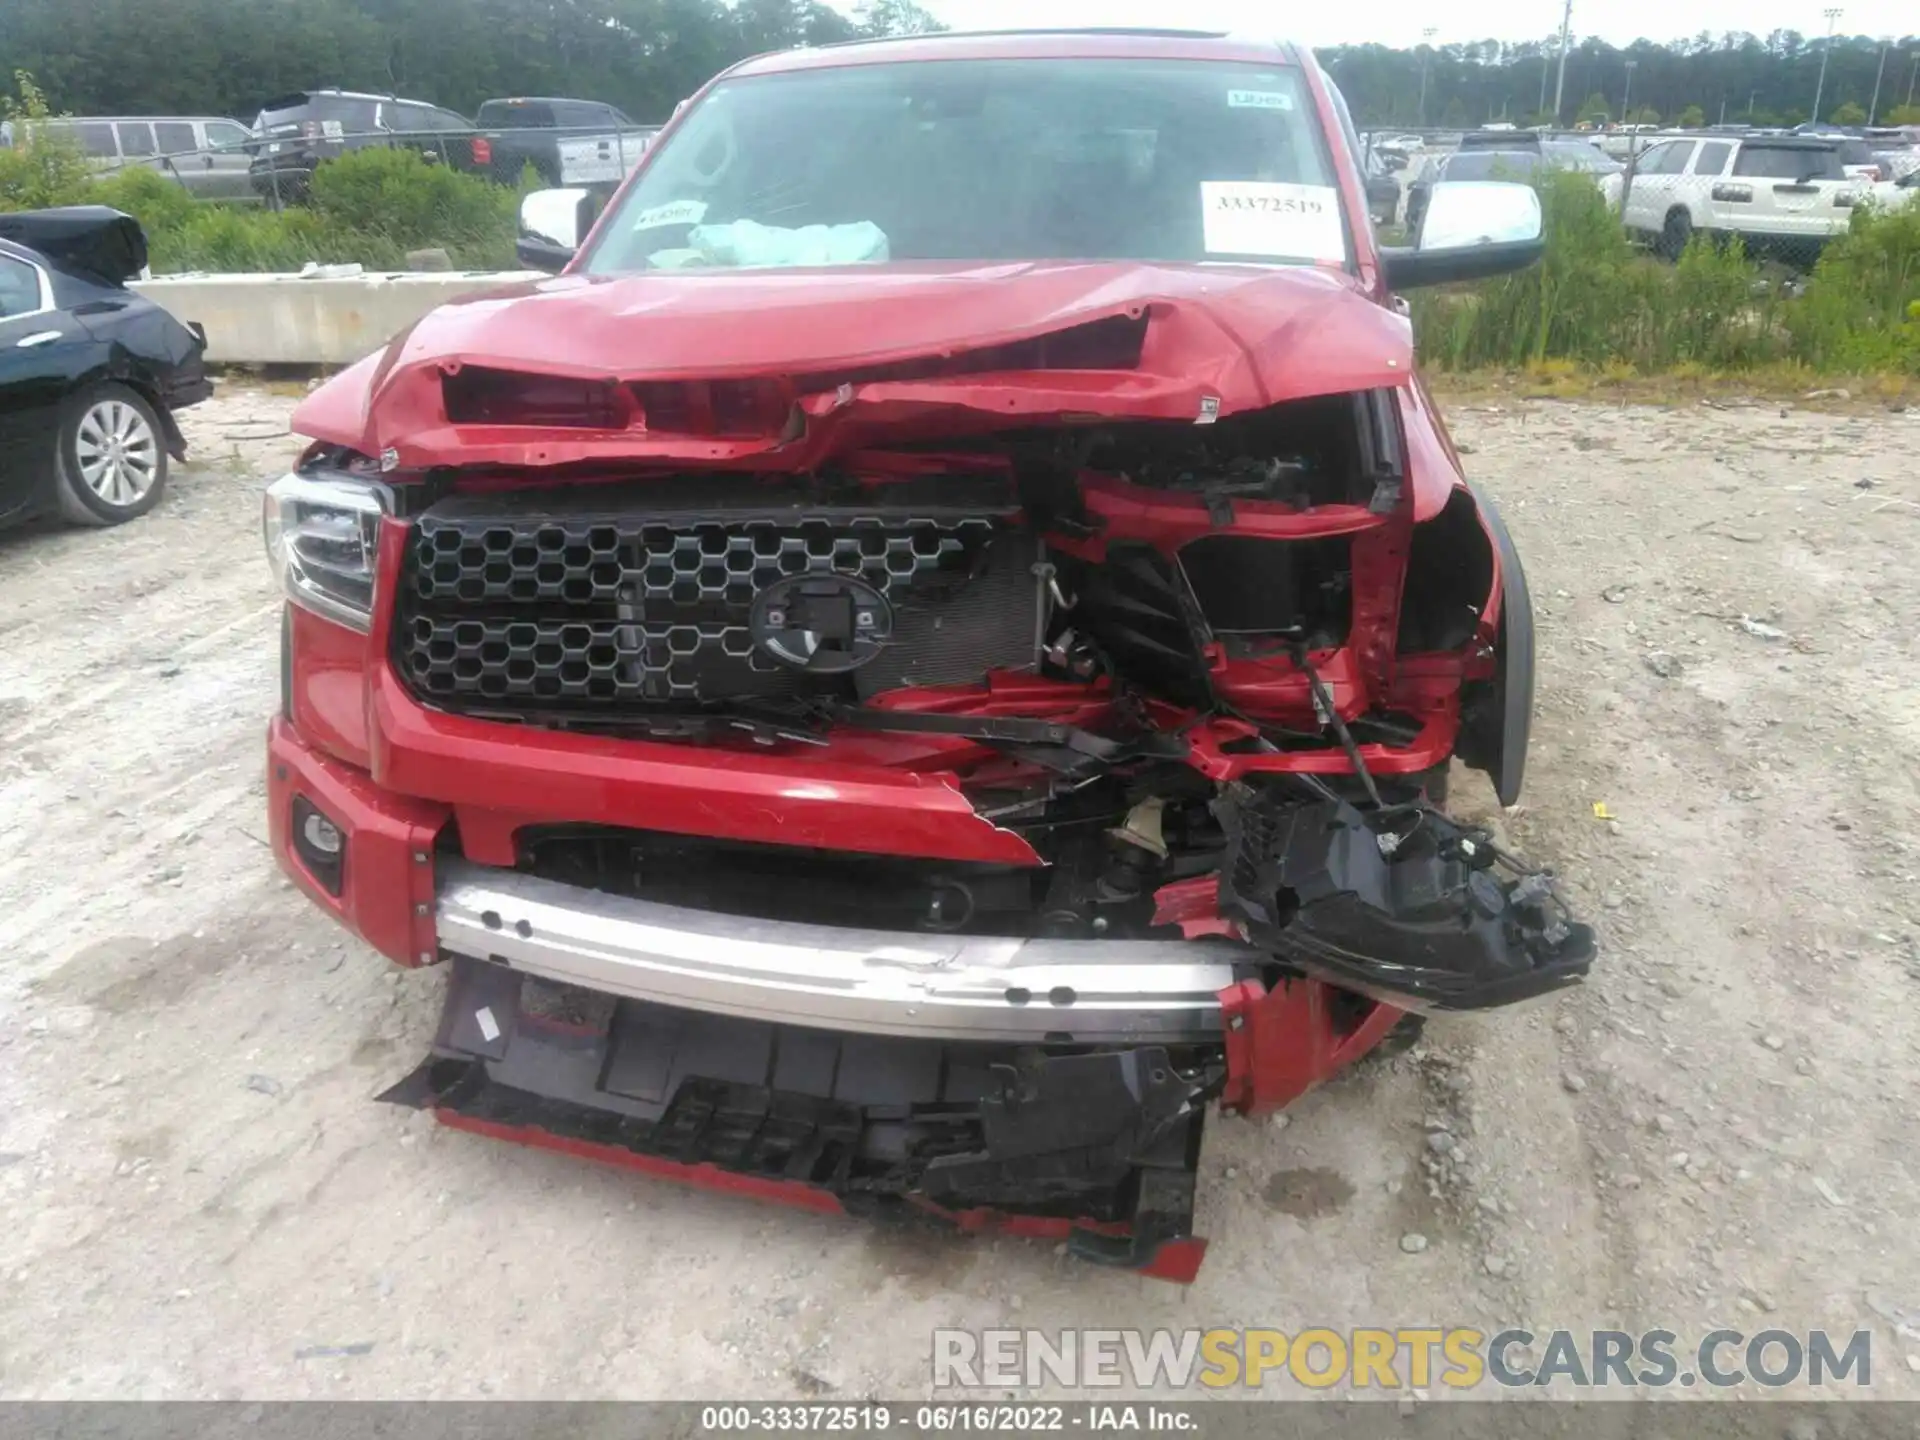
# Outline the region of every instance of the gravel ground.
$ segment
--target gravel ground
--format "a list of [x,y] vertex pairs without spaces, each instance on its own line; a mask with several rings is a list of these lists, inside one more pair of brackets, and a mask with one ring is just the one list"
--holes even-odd
[[683,1189],[447,1131],[369,1098],[424,1052],[438,1008],[439,975],[397,972],[335,930],[278,878],[263,843],[261,732],[275,692],[276,607],[258,541],[257,478],[288,458],[286,397],[237,389],[185,418],[197,459],[157,514],[116,532],[44,531],[0,537],[0,901],[10,942],[0,992],[0,1394],[19,1397],[657,1397],[924,1394],[934,1326],[1493,1325],[1873,1330],[1875,1394],[1920,1398],[1920,1250],[1915,1223],[1920,972],[1920,579],[1920,415],[1822,415],[1762,405],[1629,409],[1517,401],[1454,406],[1456,433],[1517,534],[1536,592],[1545,644],[1532,768],[1524,806],[1502,817],[1479,783],[1455,789],[1531,855],[1558,868],[1603,932],[1604,958],[1592,984],[1534,1007],[1436,1020],[1413,1054],[1360,1068],[1268,1124],[1214,1120],[1203,1162],[1200,1224],[1214,1251],[1189,1290],[1068,1262],[1052,1245],[893,1233]]

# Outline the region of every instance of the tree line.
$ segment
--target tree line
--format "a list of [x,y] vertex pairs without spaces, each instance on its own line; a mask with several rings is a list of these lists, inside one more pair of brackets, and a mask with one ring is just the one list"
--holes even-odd
[[[714,73],[743,56],[768,50],[941,28],[914,0],[872,0],[851,16],[818,0],[0,0],[0,64],[32,73],[56,111],[74,114],[225,114],[249,121],[265,99],[322,84],[405,95],[471,113],[485,98],[518,94],[571,95],[610,101],[641,120],[659,121]],[[1792,124],[1809,118],[1818,89],[1822,120],[1919,122],[1920,38],[1823,37],[1782,30],[1763,37],[1742,33],[1618,47],[1586,39],[1569,50],[1558,122],[1621,117],[1626,106],[1649,122]],[[1436,47],[1337,46],[1319,51],[1361,125],[1407,127],[1552,122],[1558,43],[1550,39],[1517,43],[1489,41]]]
[[1333,47],[1318,52],[1363,126],[1474,126],[1494,121],[1559,124],[1630,117],[1647,123],[1793,125],[1810,119],[1817,94],[1821,121],[1866,124],[1870,109],[1878,123],[1920,123],[1920,36],[1893,40],[1856,36],[1812,37],[1781,29],[1764,37],[1739,32],[1658,45],[1643,39],[1623,48],[1588,38],[1568,48],[1560,111],[1553,111],[1558,68],[1558,37],[1522,43],[1485,42],[1405,49],[1371,45]]
[[56,114],[222,114],[250,122],[266,99],[325,85],[421,99],[470,114],[487,98],[517,95],[573,96],[611,102],[641,121],[665,121],[677,102],[732,62],[763,51],[941,28],[911,0],[870,0],[851,17],[815,0],[349,0],[0,0],[0,66],[30,73]]

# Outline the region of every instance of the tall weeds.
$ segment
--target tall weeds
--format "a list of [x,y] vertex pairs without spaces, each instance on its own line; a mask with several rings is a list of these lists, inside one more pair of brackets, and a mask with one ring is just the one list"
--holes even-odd
[[93,184],[87,198],[136,216],[148,233],[154,272],[297,270],[307,263],[359,263],[373,269],[402,269],[407,251],[430,246],[444,248],[458,269],[511,269],[517,193],[475,177],[451,172],[410,152],[367,149],[321,166],[313,178],[310,205],[279,211],[195,202],[178,184],[151,170],[131,170]]
[[1812,274],[1799,285],[1747,255],[1738,242],[1697,236],[1675,264],[1666,264],[1634,248],[1592,182],[1576,174],[1556,171],[1539,177],[1546,243],[1542,264],[1492,281],[1419,293],[1411,297],[1416,338],[1424,365],[1440,370],[1511,369],[1558,362],[1644,374],[1689,371],[1734,372],[1794,361],[1814,371],[1920,373],[1920,204],[1882,215],[1862,206],[1847,233],[1831,242]]

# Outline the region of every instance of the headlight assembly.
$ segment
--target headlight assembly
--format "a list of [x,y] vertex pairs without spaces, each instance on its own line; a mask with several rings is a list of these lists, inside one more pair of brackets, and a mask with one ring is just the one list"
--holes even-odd
[[336,472],[287,473],[269,486],[264,496],[263,529],[269,561],[289,600],[318,616],[364,633],[371,625],[379,520],[392,509],[391,493],[385,485]]

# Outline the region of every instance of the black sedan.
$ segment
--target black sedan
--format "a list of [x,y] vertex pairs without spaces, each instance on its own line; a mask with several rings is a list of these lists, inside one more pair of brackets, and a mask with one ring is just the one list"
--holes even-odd
[[203,363],[205,335],[125,287],[146,266],[147,242],[137,220],[106,207],[74,207],[0,215],[0,526],[51,513],[81,525],[114,525],[147,513],[161,500],[170,458],[184,459],[185,446],[172,412],[208,398],[212,388]]

